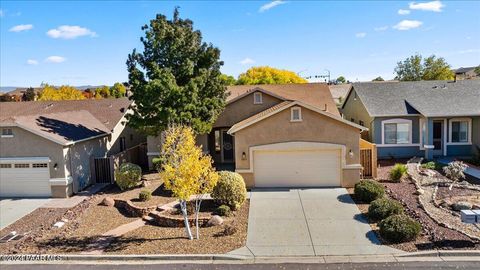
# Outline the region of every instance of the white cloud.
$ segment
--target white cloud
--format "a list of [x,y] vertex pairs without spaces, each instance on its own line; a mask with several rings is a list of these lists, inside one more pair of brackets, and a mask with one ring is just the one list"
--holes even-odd
[[276,0],[274,1],[273,1],[263,5],[259,8],[259,12],[264,12],[273,8],[280,5],[288,3],[282,0]]
[[388,29],[388,26],[382,26],[380,27],[376,27],[375,26],[374,31],[381,32],[379,31],[384,31]]
[[423,22],[415,20],[402,20],[402,21],[397,24],[398,25],[393,26],[394,29],[401,30],[408,30],[420,27],[423,23]]
[[443,7],[445,7],[445,5],[439,1],[432,1],[428,2],[419,2],[421,3],[412,2],[409,4],[409,8],[413,10],[419,10],[428,11],[441,12]]
[[406,15],[410,14],[411,11],[409,10],[403,9],[399,9],[398,12],[399,15]]
[[33,27],[33,25],[31,24],[20,24],[22,25],[17,25],[12,27],[12,28],[9,29],[10,32],[18,32],[31,30]]
[[367,34],[364,32],[359,32],[361,33],[357,33],[354,35],[358,38],[362,38],[366,37]]
[[34,59],[28,59],[27,62],[28,65],[38,65],[38,61]]
[[45,62],[50,63],[61,63],[67,60],[66,59],[66,58],[59,56],[50,56],[45,59]]
[[240,64],[245,65],[247,65],[255,63],[256,62],[252,59],[247,57],[247,58],[244,59],[240,61]]
[[95,37],[98,35],[97,34],[89,29],[82,27],[78,26],[62,25],[55,29],[52,29],[47,32],[47,35],[52,38],[73,39],[78,38],[76,37],[86,36]]

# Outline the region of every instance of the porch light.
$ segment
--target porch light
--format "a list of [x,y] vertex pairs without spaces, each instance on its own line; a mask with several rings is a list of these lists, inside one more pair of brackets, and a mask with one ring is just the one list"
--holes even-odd
[[242,160],[246,160],[246,153],[244,152],[242,152]]
[[55,171],[56,169],[57,171],[58,165],[56,162],[53,167]]
[[350,158],[353,158],[354,154],[352,150],[350,148],[349,153]]

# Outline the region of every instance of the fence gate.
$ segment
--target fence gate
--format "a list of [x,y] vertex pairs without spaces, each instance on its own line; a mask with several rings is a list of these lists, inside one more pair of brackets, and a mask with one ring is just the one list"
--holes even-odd
[[114,181],[114,168],[113,159],[110,157],[99,157],[101,158],[94,157],[93,160],[93,169],[92,174],[95,183],[113,183]]
[[372,177],[372,149],[361,149],[360,152],[360,160],[361,164],[363,167],[363,177]]

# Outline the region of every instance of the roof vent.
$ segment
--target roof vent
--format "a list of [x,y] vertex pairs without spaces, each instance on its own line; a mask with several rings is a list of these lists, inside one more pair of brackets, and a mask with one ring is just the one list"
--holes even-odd
[[434,89],[437,89],[439,87],[435,85],[436,86],[431,87]]
[[109,121],[107,120],[102,123],[104,124],[109,124]]
[[55,104],[51,103],[47,105],[46,104],[45,109],[47,109],[53,106]]
[[111,108],[113,105],[111,102],[108,107]]
[[442,87],[442,89],[446,89],[447,87],[445,83]]
[[328,110],[328,106],[329,105],[325,104],[324,109],[324,111],[327,111]]

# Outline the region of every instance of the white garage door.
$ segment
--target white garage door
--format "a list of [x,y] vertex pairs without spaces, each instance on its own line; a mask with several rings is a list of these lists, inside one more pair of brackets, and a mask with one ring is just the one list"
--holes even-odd
[[341,160],[340,156],[341,150],[290,150],[272,151],[254,151],[254,163],[255,187],[327,187],[340,186]]
[[50,178],[50,174],[48,164],[48,162],[35,161],[35,163],[29,162],[22,162],[15,159],[15,163],[10,163],[3,159],[0,168],[0,197],[51,197],[51,190],[49,182]]

